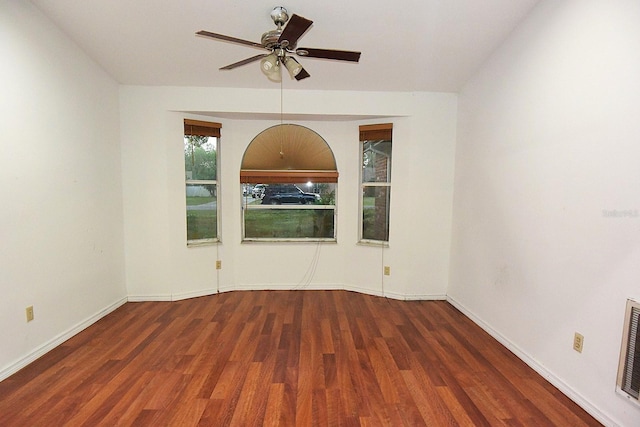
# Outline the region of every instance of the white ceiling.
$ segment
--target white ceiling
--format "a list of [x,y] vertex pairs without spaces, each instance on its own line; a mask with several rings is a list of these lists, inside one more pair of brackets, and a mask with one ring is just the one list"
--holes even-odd
[[359,64],[307,58],[298,58],[312,77],[298,82],[285,76],[283,86],[289,89],[380,91],[433,91],[456,92],[539,0],[401,0],[396,3],[378,0],[290,0],[280,3],[275,0],[31,0],[89,55],[121,84],[136,85],[275,88],[280,84],[271,82],[260,72],[257,62],[228,71],[218,71],[220,67],[263,52],[252,47],[217,41],[195,36],[196,31],[205,30],[257,42],[265,31],[276,28],[269,15],[274,6],[284,6],[290,14],[297,14],[314,21],[313,27],[299,40],[298,46],[361,51],[362,55]]

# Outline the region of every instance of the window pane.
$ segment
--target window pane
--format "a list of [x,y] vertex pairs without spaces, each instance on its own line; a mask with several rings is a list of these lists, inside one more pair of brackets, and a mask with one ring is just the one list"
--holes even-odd
[[187,229],[187,240],[212,239],[217,238],[217,186],[214,184],[186,184],[186,191]]
[[334,209],[279,209],[245,209],[244,213],[246,238],[266,238],[270,239],[279,238],[334,238]]
[[388,229],[390,191],[390,187],[377,187],[365,187],[363,191],[363,198],[362,202],[363,212],[363,219],[362,239],[369,240],[388,241],[389,230]]
[[307,183],[308,191],[309,191],[320,196],[316,204],[325,205],[335,205],[336,203],[335,197],[336,185],[335,183],[323,183],[315,184]]
[[256,199],[260,199],[262,204],[268,205],[289,204],[296,204],[335,205],[335,190],[336,184],[330,183],[313,183],[309,182],[296,184],[286,183],[256,184],[252,189],[252,194]]
[[300,187],[294,184],[268,184],[265,188],[262,198],[262,204],[269,204],[273,205],[286,204],[315,204],[319,199],[319,195],[303,191]]
[[217,144],[217,138],[213,137],[189,135],[185,135],[184,142],[185,171],[187,180],[216,180]]
[[363,141],[362,172],[362,182],[390,182],[391,154],[391,141]]

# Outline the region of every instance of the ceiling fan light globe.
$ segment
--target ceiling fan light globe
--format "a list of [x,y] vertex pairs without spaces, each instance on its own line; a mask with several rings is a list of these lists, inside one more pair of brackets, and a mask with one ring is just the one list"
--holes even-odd
[[287,56],[284,60],[284,64],[288,71],[292,79],[296,76],[301,72],[303,67],[293,58]]
[[281,73],[280,68],[279,66],[274,68],[271,72],[267,73],[265,73],[269,80],[275,82],[281,82],[282,78],[281,77]]
[[274,70],[274,69],[279,67],[279,61],[276,55],[272,53],[260,61],[260,66],[263,73],[267,75]]
[[262,60],[261,63],[261,69],[263,73],[267,74],[272,71],[275,67],[273,64],[268,61]]

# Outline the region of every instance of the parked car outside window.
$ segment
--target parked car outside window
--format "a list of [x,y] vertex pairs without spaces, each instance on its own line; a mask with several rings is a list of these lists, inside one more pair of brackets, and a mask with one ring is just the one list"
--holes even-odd
[[274,184],[266,187],[262,199],[262,204],[315,204],[321,197],[317,194],[303,192],[300,188],[293,184]]
[[264,195],[266,186],[264,185],[266,184],[256,184],[251,193],[252,197],[255,198],[262,199]]

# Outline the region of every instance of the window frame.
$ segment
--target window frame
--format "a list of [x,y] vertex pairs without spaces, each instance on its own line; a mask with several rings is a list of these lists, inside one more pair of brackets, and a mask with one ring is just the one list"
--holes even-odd
[[[288,123],[280,123],[264,130],[254,137],[244,153],[240,169],[241,219],[241,239],[242,243],[261,242],[304,242],[308,243],[337,242],[337,209],[338,173],[334,154],[328,143],[315,131],[305,126]],[[284,203],[280,205],[257,203],[242,195],[242,189],[247,185],[283,185],[294,184],[305,193],[304,186],[309,183],[320,186],[330,184],[329,188],[316,187],[316,193],[321,195],[320,204],[313,203],[305,204]],[[277,235],[265,237],[264,229],[258,227],[249,229],[255,236],[247,236],[247,212],[258,210],[277,212],[277,211],[332,210],[331,214],[308,218],[304,214],[299,216],[302,226],[297,229],[305,230],[307,237],[300,233],[298,237],[290,237],[296,234],[287,228],[288,223],[285,219],[281,222],[274,218],[272,232]],[[321,234],[332,229],[331,237],[322,237],[315,235],[317,230]],[[315,153],[310,158],[309,152]],[[333,223],[328,224],[329,217]]]
[[[358,244],[389,247],[391,214],[392,166],[393,139],[392,136],[393,123],[385,123],[383,124],[361,125],[359,129],[359,194]],[[366,190],[372,188],[386,188],[388,193],[385,216],[386,220],[384,233],[386,238],[385,240],[373,239],[364,238],[364,195]],[[388,141],[390,145],[390,157],[387,172],[386,181],[365,181],[364,172],[364,160],[365,144],[372,141]]]
[[[217,244],[221,242],[221,205],[219,196],[220,192],[220,152],[221,130],[222,124],[219,123],[188,119],[184,118],[184,136],[183,141],[189,136],[204,136],[216,138],[215,147],[216,158],[215,175],[215,179],[188,179],[186,165],[184,165],[185,175],[185,238],[187,247],[193,247]],[[216,207],[215,211],[216,219],[216,233],[215,237],[198,239],[189,239],[188,225],[187,192],[188,185],[214,185],[216,194]]]
[[[289,204],[285,203],[281,204],[249,204],[245,203],[247,198],[243,196],[242,211],[242,219],[241,223],[242,229],[242,241],[245,242],[328,242],[337,242],[337,211],[335,202],[337,195],[338,188],[337,183],[333,183],[334,200],[334,204]],[[247,237],[246,232],[246,212],[252,210],[276,211],[281,210],[295,211],[306,210],[332,210],[333,214],[332,213],[333,237]],[[271,183],[271,185],[289,184],[291,183]]]

